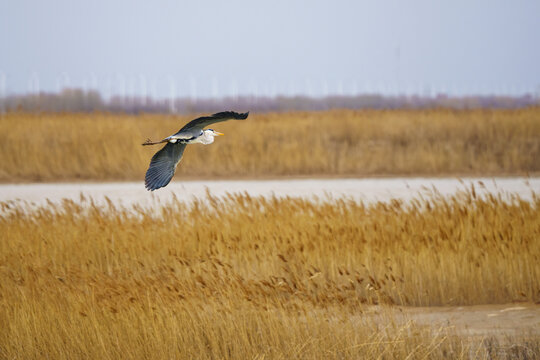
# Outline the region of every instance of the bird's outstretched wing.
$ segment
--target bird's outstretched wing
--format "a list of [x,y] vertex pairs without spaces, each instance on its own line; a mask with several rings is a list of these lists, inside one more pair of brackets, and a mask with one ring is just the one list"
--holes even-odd
[[222,112],[216,113],[210,116],[200,117],[191,121],[179,130],[178,133],[185,131],[196,129],[200,129],[201,130],[205,127],[211,124],[228,120],[233,119],[239,120],[243,120],[247,118],[250,112],[243,113],[239,113],[231,111]]
[[145,176],[145,188],[151,191],[158,189],[167,185],[173,177],[177,165],[181,159],[186,146],[185,143],[168,143],[152,157],[150,164]]

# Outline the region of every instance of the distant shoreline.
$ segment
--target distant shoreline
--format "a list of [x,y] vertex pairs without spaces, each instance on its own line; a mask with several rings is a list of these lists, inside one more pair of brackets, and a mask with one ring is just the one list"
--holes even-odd
[[[376,174],[358,175],[352,174],[348,175],[332,174],[296,175],[273,176],[269,175],[253,176],[248,175],[244,176],[184,176],[178,173],[170,183],[194,182],[205,181],[276,181],[299,180],[337,180],[344,179],[363,180],[386,179],[454,179],[459,180],[494,179],[531,179],[540,178],[540,172],[536,172],[529,174],[467,174],[440,174],[436,175],[430,174]],[[91,184],[144,182],[144,174],[138,178],[124,179],[109,179],[105,180],[93,179],[70,178],[54,180],[49,180],[17,179],[13,181],[5,180],[0,180],[0,185],[19,185],[42,184]]]

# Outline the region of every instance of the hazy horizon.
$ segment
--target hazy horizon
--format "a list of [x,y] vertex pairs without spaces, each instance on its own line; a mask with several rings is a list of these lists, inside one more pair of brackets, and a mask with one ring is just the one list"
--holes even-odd
[[365,93],[430,95],[440,93],[455,95],[516,95],[540,92],[540,49],[538,45],[540,2],[528,0],[509,3],[502,1],[457,1],[448,3],[383,1],[375,3],[346,1],[332,2],[286,2],[212,1],[182,2],[162,1],[150,4],[142,1],[75,3],[63,0],[53,4],[29,1],[0,3],[0,95],[58,91],[65,87],[95,89],[105,96],[198,97],[298,95],[317,96],[334,95],[353,95]]

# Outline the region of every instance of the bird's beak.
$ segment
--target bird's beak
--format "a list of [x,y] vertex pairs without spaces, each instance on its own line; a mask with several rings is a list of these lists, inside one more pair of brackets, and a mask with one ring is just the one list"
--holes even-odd
[[214,133],[219,136],[226,135],[224,133],[216,132]]

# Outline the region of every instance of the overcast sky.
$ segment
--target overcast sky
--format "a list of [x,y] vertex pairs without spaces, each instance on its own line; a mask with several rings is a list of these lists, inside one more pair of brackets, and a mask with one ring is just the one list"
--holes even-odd
[[317,96],[329,94],[354,94],[362,92],[405,93],[505,93],[540,92],[540,0],[500,1],[496,0],[436,1],[432,0],[388,1],[134,1],[52,1],[0,0],[0,93],[20,93],[36,91],[55,91],[66,86],[96,88],[106,96],[113,94],[167,96],[195,96],[199,97],[247,94],[271,95],[278,94],[304,94]]

